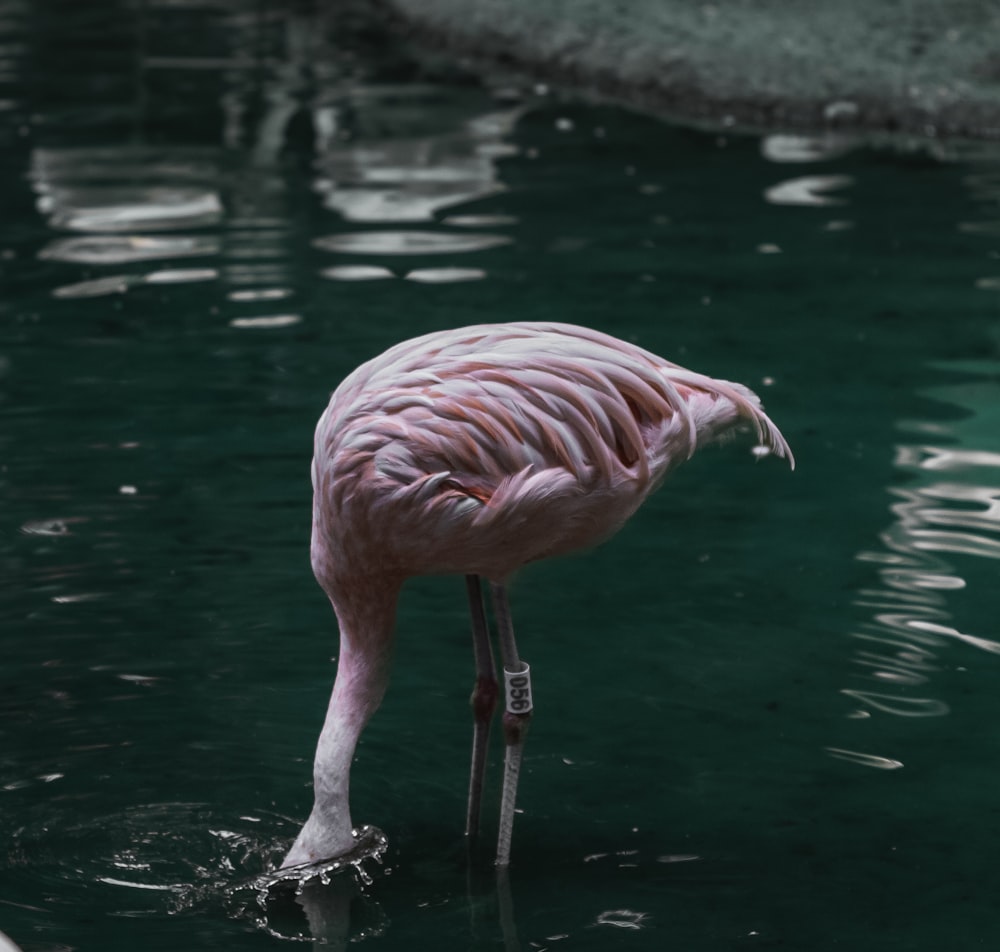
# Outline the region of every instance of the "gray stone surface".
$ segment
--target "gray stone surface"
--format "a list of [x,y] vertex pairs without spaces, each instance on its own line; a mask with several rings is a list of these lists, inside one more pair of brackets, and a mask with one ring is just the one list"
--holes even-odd
[[703,3],[686,0],[381,0],[400,27],[422,40],[483,61],[505,63],[554,82],[568,84],[678,119],[718,121],[758,127],[852,128],[940,136],[1000,139],[1000,0],[811,0],[719,0]]

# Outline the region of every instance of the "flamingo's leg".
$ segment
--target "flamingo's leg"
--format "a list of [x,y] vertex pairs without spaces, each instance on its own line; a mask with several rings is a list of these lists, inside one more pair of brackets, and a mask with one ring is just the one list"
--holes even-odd
[[514,637],[506,586],[502,583],[493,583],[491,587],[505,682],[503,724],[505,744],[505,760],[496,864],[499,868],[509,866],[512,832],[517,789],[524,744],[532,713],[532,704],[529,667],[519,657]]
[[478,833],[491,722],[497,704],[498,690],[494,660],[489,640],[489,631],[484,608],[480,578],[476,575],[466,575],[466,581],[472,624],[476,679],[470,702],[473,710],[474,727],[466,825],[465,833],[470,842],[474,841]]

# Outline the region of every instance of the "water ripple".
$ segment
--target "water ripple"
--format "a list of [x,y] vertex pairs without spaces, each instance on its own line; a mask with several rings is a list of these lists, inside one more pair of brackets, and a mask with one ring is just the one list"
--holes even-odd
[[612,926],[620,929],[637,930],[642,929],[649,917],[648,913],[641,912],[625,909],[606,910],[599,914],[595,921],[595,925],[603,925]]
[[268,315],[263,316],[234,318],[229,321],[230,326],[237,328],[249,328],[264,329],[286,327],[300,323],[302,319],[300,315],[290,314]]
[[904,766],[901,761],[885,757],[832,747],[826,747],[826,753],[835,758],[878,769],[887,770],[899,769]]
[[73,299],[97,297],[125,293],[132,287],[144,284],[173,284],[190,283],[214,280],[218,277],[218,270],[209,268],[200,269],[180,269],[160,270],[144,275],[113,275],[62,286],[55,288],[52,293],[55,298]]
[[293,292],[290,288],[256,288],[252,289],[231,291],[227,295],[228,298],[233,301],[241,302],[281,300],[292,296]]
[[492,214],[458,214],[445,217],[440,223],[448,226],[468,228],[491,227],[514,225],[518,223],[518,218],[512,215]]
[[162,259],[172,259],[219,254],[220,239],[210,236],[180,236],[162,237],[130,235],[126,236],[91,236],[54,240],[38,252],[39,259],[74,263],[100,265],[128,263]]
[[421,283],[436,284],[443,283],[456,283],[482,279],[486,277],[486,272],[481,269],[453,267],[455,268],[435,268],[415,269],[406,273],[405,279]]
[[220,273],[215,268],[198,268],[182,269],[165,269],[152,272],[145,275],[144,282],[150,284],[176,284],[216,280]]
[[[439,99],[443,90],[433,86],[408,86],[375,85],[357,87],[331,113],[331,128],[340,124],[370,124],[381,133],[347,143],[335,136],[323,143],[317,163],[320,173],[313,186],[323,195],[323,205],[351,222],[432,222],[441,210],[490,197],[506,189],[498,177],[496,160],[518,151],[506,140],[521,111],[517,108],[455,117],[419,107]],[[487,106],[488,101],[479,100],[469,104],[472,109]],[[383,130],[396,126],[396,135],[386,135]]]
[[936,717],[946,715],[949,711],[949,707],[945,702],[932,698],[915,698],[849,689],[843,689],[841,693],[858,701],[873,710],[902,717]]
[[123,293],[127,291],[130,285],[134,283],[136,279],[132,276],[126,275],[113,275],[101,278],[89,280],[55,288],[52,293],[54,297],[59,298],[71,299],[97,297]]
[[768,188],[765,192],[765,199],[769,204],[799,206],[822,206],[842,204],[847,200],[842,198],[825,194],[831,190],[844,188],[854,183],[853,177],[845,175],[817,175],[790,179]]
[[339,212],[345,220],[357,222],[404,222],[433,220],[435,212],[444,207],[468,202],[485,197],[499,190],[499,186],[484,187],[476,190],[457,191],[452,183],[442,184],[423,183],[381,188],[363,188],[359,187],[341,188],[329,192],[324,202],[326,208]]
[[361,281],[378,280],[394,278],[395,274],[389,269],[381,266],[365,265],[342,265],[323,269],[319,272],[321,277],[342,281]]
[[83,189],[49,188],[38,200],[39,210],[47,215],[51,226],[68,230],[107,233],[129,232],[134,230],[163,231],[212,226],[221,220],[223,208],[218,195],[213,191],[184,187],[150,186],[141,188],[108,187]]
[[878,685],[877,690],[845,688],[842,693],[860,703],[862,710],[902,717],[936,717],[949,713],[949,704],[935,697],[914,697],[908,692],[927,683],[942,666],[937,657],[951,645],[959,644],[992,655],[1000,654],[1000,641],[964,631],[949,609],[948,597],[968,587],[967,578],[946,557],[998,560],[1000,551],[1000,453],[980,446],[981,434],[991,431],[996,402],[988,382],[995,380],[996,366],[992,363],[974,367],[950,366],[946,369],[972,371],[973,383],[936,389],[932,394],[973,411],[964,421],[949,426],[909,420],[901,422],[901,428],[924,434],[934,434],[941,442],[899,444],[895,449],[894,467],[908,474],[909,485],[890,487],[892,522],[880,535],[881,549],[859,552],[857,560],[878,565],[879,585],[860,589],[853,603],[870,614],[852,635],[865,644],[852,658],[864,679]]
[[826,134],[817,136],[809,135],[773,134],[763,138],[761,142],[761,154],[766,160],[777,163],[806,163],[830,160],[839,157],[852,149],[856,145],[855,140],[843,136]]
[[339,233],[314,239],[313,245],[320,250],[352,254],[396,255],[417,255],[473,252],[501,246],[511,243],[512,239],[505,236],[483,233],[468,233],[458,234],[424,231],[369,231],[367,232]]

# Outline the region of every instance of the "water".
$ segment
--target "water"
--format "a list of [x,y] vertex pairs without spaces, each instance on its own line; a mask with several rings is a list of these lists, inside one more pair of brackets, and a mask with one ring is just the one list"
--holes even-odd
[[[4,223],[0,312],[0,615],[5,647],[0,676],[0,927],[27,950],[258,947],[312,934],[384,948],[973,948],[994,939],[998,650],[996,575],[1000,545],[1000,161],[992,147],[913,147],[680,129],[609,107],[578,104],[505,75],[475,81],[445,60],[419,61],[349,7],[324,16],[245,3],[35,4],[0,3]],[[400,339],[437,328],[506,318],[571,320],[608,330],[703,371],[756,387],[797,454],[794,474],[738,444],[698,455],[613,543],[583,557],[532,567],[512,591],[521,650],[535,672],[536,716],[527,750],[509,882],[490,872],[488,844],[469,864],[462,841],[472,661],[460,579],[416,580],[405,591],[393,685],[360,748],[352,786],[355,818],[386,830],[390,851],[364,888],[349,876],[258,902],[252,883],[286,848],[309,807],[309,763],[333,676],[334,622],[308,567],[310,436],[330,390],[354,365]],[[498,748],[484,815],[495,824]]]

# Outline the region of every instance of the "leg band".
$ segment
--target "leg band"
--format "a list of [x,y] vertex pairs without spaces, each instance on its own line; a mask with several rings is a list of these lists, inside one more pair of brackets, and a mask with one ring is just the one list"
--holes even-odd
[[504,672],[505,688],[505,710],[512,714],[530,714],[533,708],[530,675],[530,667],[525,663],[522,671],[512,672],[505,668]]

